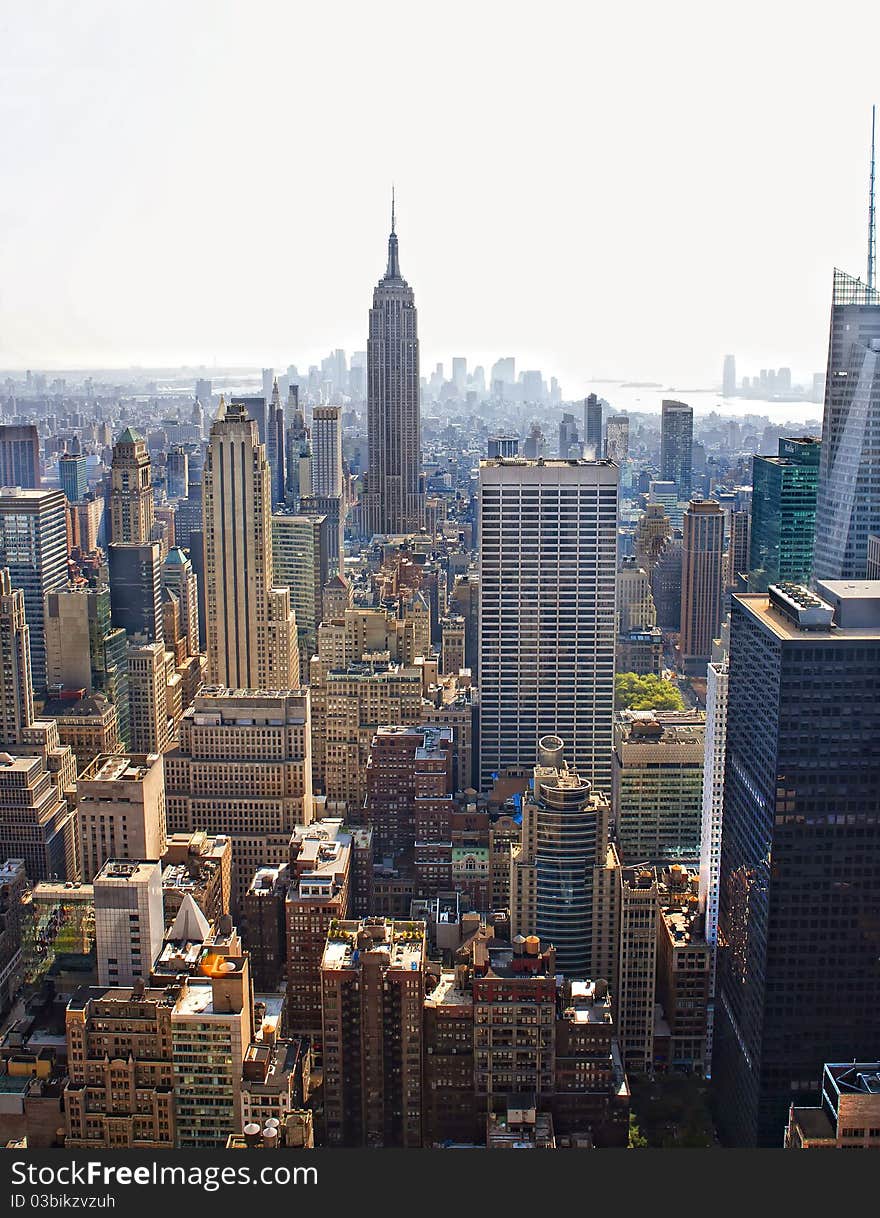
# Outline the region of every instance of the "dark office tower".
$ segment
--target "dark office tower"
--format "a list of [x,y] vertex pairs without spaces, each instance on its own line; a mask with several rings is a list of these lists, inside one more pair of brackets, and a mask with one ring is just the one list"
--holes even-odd
[[603,453],[602,442],[602,405],[595,393],[590,393],[584,401],[584,427],[585,443],[584,456],[588,459],[599,459]]
[[2,488],[0,492],[0,567],[8,567],[12,586],[23,591],[26,616],[30,632],[31,670],[34,689],[40,694],[46,688],[45,597],[48,592],[67,582],[67,506],[64,494],[56,489]]
[[392,203],[392,221],[386,273],[374,290],[369,319],[367,404],[369,464],[365,502],[366,529],[369,534],[406,534],[417,532],[424,525],[424,497],[420,490],[420,429],[419,346],[413,290],[401,276],[398,259],[398,244]]
[[718,957],[713,1075],[722,1135],[730,1144],[778,1146],[790,1105],[815,1092],[825,1061],[865,1060],[876,1053],[880,991],[880,902],[877,879],[880,867],[880,700],[872,694],[880,685],[880,584],[817,583],[818,597],[796,585],[773,585],[766,594],[737,595],[732,601],[728,711],[720,870]]
[[672,400],[663,400],[661,423],[661,480],[675,482],[680,502],[689,500],[692,488],[693,413],[691,406]]
[[835,269],[817,498],[813,575],[815,579],[858,579],[866,577],[868,534],[880,530],[880,480],[876,474],[880,464],[880,293],[867,287],[865,283]]
[[169,451],[166,458],[166,494],[169,499],[184,499],[188,496],[189,474],[189,460],[187,450],[177,445]]
[[725,356],[723,368],[722,391],[722,396],[728,397],[735,395],[737,386],[736,377],[736,364],[734,355],[730,354]]
[[112,622],[115,627],[124,629],[129,638],[149,643],[162,642],[164,634],[162,614],[160,545],[157,541],[141,544],[111,544],[108,549]]
[[765,592],[770,584],[789,581],[809,585],[812,569],[821,443],[816,437],[780,438],[777,456],[755,456],[753,462],[752,520],[748,572],[749,592]]
[[664,632],[678,632],[681,627],[681,604],[683,551],[682,534],[677,531],[663,540],[657,557],[651,569],[651,589],[656,608],[657,624]]
[[41,484],[38,431],[35,425],[16,426],[12,425],[0,425],[0,487],[40,488]]
[[81,502],[88,488],[86,472],[86,458],[83,454],[63,453],[59,459],[58,466],[60,487],[70,503],[77,503]]
[[23,592],[12,587],[8,569],[0,567],[0,672],[0,748],[8,749],[20,741],[22,729],[30,726],[34,717],[32,684],[31,679],[29,630],[26,620]]
[[681,659],[686,670],[703,676],[712,653],[713,640],[720,636],[723,602],[724,511],[716,500],[692,500],[684,514],[682,557],[681,620]]
[[285,443],[284,410],[276,377],[273,383],[268,409],[266,450],[271,473],[271,499],[273,508],[284,502],[286,482],[285,473]]

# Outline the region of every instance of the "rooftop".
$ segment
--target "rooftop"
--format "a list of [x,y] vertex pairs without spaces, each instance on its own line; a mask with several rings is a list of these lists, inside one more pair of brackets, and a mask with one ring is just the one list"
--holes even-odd
[[[776,638],[785,642],[804,642],[829,641],[855,643],[866,641],[880,642],[880,581],[831,581],[824,587],[832,587],[839,583],[844,589],[851,588],[854,592],[843,604],[844,621],[861,620],[858,609],[864,607],[872,618],[871,606],[875,604],[879,607],[874,624],[838,625],[828,620],[832,606],[814,597],[825,610],[825,623],[816,627],[799,625],[794,607],[789,614],[773,603],[769,594],[747,593],[735,594],[732,599],[749,615]],[[871,589],[867,597],[859,595],[858,589],[864,587]]]

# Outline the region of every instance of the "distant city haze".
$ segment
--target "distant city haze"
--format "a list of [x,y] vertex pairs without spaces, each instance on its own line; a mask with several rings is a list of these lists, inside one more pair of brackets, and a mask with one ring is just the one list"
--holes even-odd
[[[294,5],[197,0],[127,4],[85,0],[76,6],[6,5],[0,20],[0,369],[194,365],[309,366],[335,347],[365,350],[371,290],[384,269],[392,180],[396,183],[402,273],[417,294],[422,376],[459,354],[488,369],[500,355],[559,378],[565,398],[580,397],[601,378],[657,381],[686,390],[719,385],[723,356],[736,353],[738,378],[786,365],[800,385],[825,368],[833,266],[865,276],[870,105],[877,97],[878,7],[842,2],[831,22],[800,22],[795,5],[742,4],[724,20],[701,4],[629,5],[615,13],[592,5],[498,3]],[[762,412],[761,403],[741,401],[737,410]]]

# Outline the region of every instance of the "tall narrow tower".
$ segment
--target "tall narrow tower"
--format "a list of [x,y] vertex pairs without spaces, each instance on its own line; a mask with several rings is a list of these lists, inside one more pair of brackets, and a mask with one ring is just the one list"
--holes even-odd
[[222,399],[212,427],[204,472],[203,497],[208,670],[209,683],[237,689],[287,689],[300,684],[296,625],[288,588],[274,588],[271,536],[271,476],[264,445],[259,441],[258,426],[242,402],[227,403]]
[[868,244],[867,275],[867,283],[869,290],[873,290],[875,285],[876,241],[875,214],[875,129],[876,107],[872,105],[871,142],[871,152],[869,181]]
[[370,313],[367,358],[369,467],[365,507],[366,527],[369,533],[402,534],[418,531],[424,522],[424,499],[419,489],[420,455],[419,347],[414,292],[400,274],[393,198],[392,223],[388,244],[388,262],[385,274],[374,290]]
[[29,630],[27,625],[23,592],[12,587],[9,570],[0,567],[0,661],[2,676],[0,683],[0,746],[6,749],[19,743],[22,729],[31,726],[34,716]]
[[150,542],[154,516],[153,494],[151,479],[151,463],[146,442],[142,436],[131,428],[126,428],[120,435],[114,447],[111,470],[111,539],[114,543],[143,544]]

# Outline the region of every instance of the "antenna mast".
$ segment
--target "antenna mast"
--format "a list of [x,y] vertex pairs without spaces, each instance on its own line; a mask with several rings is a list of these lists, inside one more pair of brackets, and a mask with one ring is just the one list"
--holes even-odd
[[876,106],[872,105],[872,124],[869,199],[869,214],[867,285],[869,290],[873,290],[875,285],[876,240],[875,221],[875,124]]

